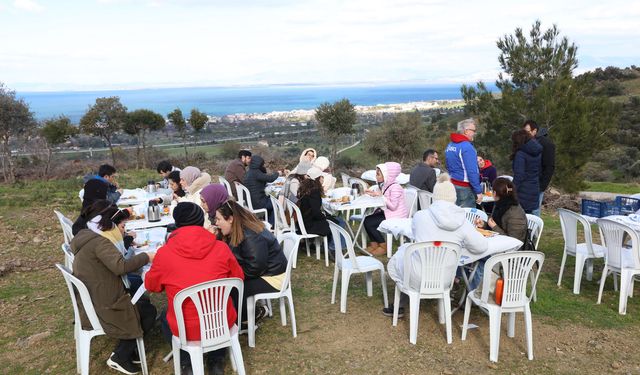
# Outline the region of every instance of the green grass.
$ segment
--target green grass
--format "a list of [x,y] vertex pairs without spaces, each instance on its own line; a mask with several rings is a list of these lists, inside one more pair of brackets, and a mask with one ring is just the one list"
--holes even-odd
[[640,193],[640,183],[635,182],[625,183],[603,182],[587,182],[588,187],[585,191],[602,192],[607,192],[621,194],[633,194]]

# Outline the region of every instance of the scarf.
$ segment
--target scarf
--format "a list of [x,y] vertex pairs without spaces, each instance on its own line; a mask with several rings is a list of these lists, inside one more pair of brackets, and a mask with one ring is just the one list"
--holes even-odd
[[[98,215],[91,220],[91,221],[87,223],[87,228],[112,242],[118,251],[126,258],[127,251],[124,246],[124,239],[117,226],[109,230],[105,231],[100,230],[98,224],[101,219],[101,215]],[[120,275],[126,289],[130,288],[130,284],[128,279],[126,275]]]
[[503,228],[502,218],[506,211],[513,206],[517,206],[519,203],[510,196],[506,197],[502,197],[496,202],[492,213],[492,217],[496,223],[500,228]]

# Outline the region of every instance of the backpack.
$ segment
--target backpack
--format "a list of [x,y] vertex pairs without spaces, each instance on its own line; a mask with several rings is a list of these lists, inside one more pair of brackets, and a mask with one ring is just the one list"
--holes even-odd
[[520,250],[531,251],[536,251],[536,247],[532,237],[531,229],[527,228],[526,237],[524,242]]

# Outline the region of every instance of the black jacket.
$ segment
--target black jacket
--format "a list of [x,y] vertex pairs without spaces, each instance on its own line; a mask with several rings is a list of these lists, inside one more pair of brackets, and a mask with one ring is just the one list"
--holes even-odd
[[542,147],[542,156],[540,178],[539,177],[540,185],[540,192],[544,192],[548,188],[555,170],[555,145],[549,137],[547,129],[540,128],[537,134],[536,139]]
[[542,146],[535,140],[531,139],[520,148],[516,153],[513,162],[513,182],[516,188],[518,199],[523,209],[529,213],[539,207],[539,198],[540,186],[539,181],[540,177]]
[[328,221],[322,211],[322,201],[319,191],[315,191],[311,194],[300,198],[299,202],[305,228],[308,233],[324,236],[328,236],[330,232]]
[[273,234],[265,229],[260,233],[256,233],[248,229],[244,229],[244,239],[238,246],[230,248],[243,270],[245,275],[245,279],[254,279],[263,276],[274,276],[286,272],[287,260],[279,244]]
[[427,165],[423,161],[415,166],[412,170],[410,174],[410,179],[409,184],[421,190],[425,190],[433,193],[433,188],[436,182],[436,174],[434,169]]
[[254,210],[255,209],[265,208],[269,199],[266,194],[265,191],[266,184],[274,181],[278,178],[279,174],[275,172],[271,174],[267,174],[264,168],[264,159],[258,155],[253,155],[249,167],[249,168],[244,177],[244,185],[249,190]]

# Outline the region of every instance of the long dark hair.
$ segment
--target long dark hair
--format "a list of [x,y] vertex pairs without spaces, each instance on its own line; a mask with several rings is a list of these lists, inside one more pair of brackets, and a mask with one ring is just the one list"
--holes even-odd
[[181,184],[180,183],[180,171],[171,171],[167,178],[177,184],[178,188],[179,189],[174,192],[180,197],[184,197],[186,194],[182,188]]
[[97,214],[102,215],[98,224],[98,228],[103,231],[111,230],[117,225],[126,220],[130,218],[130,212],[128,209],[124,209],[120,210],[114,205],[110,205]]
[[510,156],[510,160],[514,160],[516,154],[518,150],[532,138],[528,132],[524,130],[519,130],[512,133],[512,153]]
[[324,191],[322,185],[319,180],[320,178],[319,176],[316,180],[309,178],[302,180],[300,187],[298,191],[298,200],[305,196],[310,196],[312,193],[319,192],[320,196],[324,198]]
[[506,178],[501,177],[495,179],[493,183],[493,190],[495,195],[499,198],[496,202],[492,213],[492,217],[498,226],[502,227],[502,218],[504,214],[510,207],[519,205],[515,186],[511,180]]
[[251,212],[247,210],[236,202],[232,200],[227,200],[223,205],[219,207],[217,211],[227,220],[231,217],[233,217],[233,221],[230,234],[223,239],[233,247],[237,246],[244,241],[244,228],[248,229],[256,233],[261,233],[265,228],[263,223]]

